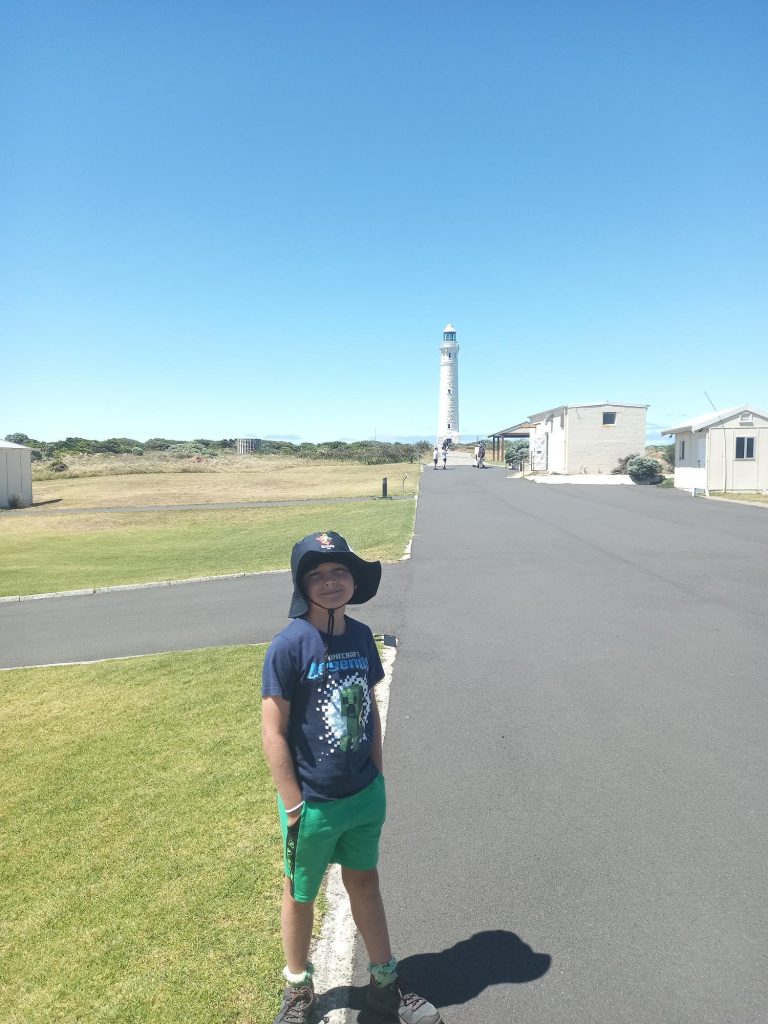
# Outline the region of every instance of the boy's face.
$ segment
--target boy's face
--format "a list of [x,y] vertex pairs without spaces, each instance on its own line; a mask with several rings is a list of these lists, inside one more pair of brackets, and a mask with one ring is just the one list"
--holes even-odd
[[348,603],[352,599],[355,589],[354,577],[348,567],[340,563],[329,561],[322,561],[302,577],[302,584],[306,597],[315,604],[327,609],[333,608],[337,609]]

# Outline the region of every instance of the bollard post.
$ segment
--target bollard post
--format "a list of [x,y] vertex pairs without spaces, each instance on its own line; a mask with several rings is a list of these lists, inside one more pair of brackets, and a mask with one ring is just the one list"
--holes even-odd
[[387,478],[385,475],[382,479],[382,498],[387,498]]

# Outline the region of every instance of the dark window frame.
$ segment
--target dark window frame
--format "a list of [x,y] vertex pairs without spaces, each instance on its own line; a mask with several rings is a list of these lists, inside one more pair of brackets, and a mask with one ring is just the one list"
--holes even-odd
[[735,439],[735,459],[739,461],[755,461],[755,436],[737,436]]

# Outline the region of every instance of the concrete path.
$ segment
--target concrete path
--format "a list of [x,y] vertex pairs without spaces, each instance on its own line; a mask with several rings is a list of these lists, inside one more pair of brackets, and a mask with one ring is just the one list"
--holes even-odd
[[[401,638],[392,685],[385,753],[390,812],[382,846],[382,881],[395,947],[414,985],[443,1007],[447,1024],[765,1024],[768,1001],[766,769],[768,765],[768,604],[765,600],[768,522],[761,509],[713,503],[651,488],[545,487],[508,479],[503,471],[450,463],[447,471],[424,471],[411,561],[386,568],[380,596],[356,613],[376,629]],[[84,643],[71,642],[66,652],[124,653],[266,639],[282,626],[289,587],[287,573],[262,578],[0,606],[0,647],[27,661],[53,636],[44,661],[77,626]],[[362,987],[328,993],[324,1008],[353,1005],[352,1020],[366,1021]],[[358,950],[355,984],[364,982],[364,957]]]

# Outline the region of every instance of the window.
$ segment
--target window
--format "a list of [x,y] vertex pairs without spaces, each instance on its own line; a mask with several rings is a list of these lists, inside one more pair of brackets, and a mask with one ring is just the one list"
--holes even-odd
[[602,414],[602,421],[603,425],[615,425],[616,421],[616,412],[605,412],[605,410]]
[[679,444],[679,461],[682,462],[685,460],[685,450],[686,444],[685,440],[681,440]]
[[754,447],[755,437],[736,437],[736,450],[735,457],[737,460],[750,459],[754,459]]

